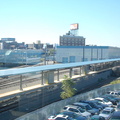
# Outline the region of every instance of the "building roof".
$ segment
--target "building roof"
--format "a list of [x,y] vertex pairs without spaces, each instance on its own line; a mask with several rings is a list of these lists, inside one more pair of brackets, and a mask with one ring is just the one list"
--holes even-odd
[[57,46],[57,48],[97,48],[101,49],[99,48],[104,49],[102,48],[107,49],[110,47],[108,46]]

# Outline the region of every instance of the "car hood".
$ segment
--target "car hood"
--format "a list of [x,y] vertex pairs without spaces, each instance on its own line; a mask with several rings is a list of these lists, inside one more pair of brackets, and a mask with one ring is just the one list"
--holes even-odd
[[97,113],[99,112],[93,109],[87,111],[94,114],[99,114]]
[[88,116],[92,115],[88,112],[80,113],[84,116]]
[[99,114],[99,116],[101,116],[105,118],[109,118],[110,116],[111,115],[101,114],[103,113]]

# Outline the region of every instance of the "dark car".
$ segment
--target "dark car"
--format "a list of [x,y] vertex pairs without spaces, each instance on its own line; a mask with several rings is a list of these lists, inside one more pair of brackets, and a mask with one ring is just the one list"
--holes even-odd
[[106,93],[114,96],[120,97],[120,91],[109,91]]
[[75,120],[87,120],[87,118],[79,115],[73,112],[68,111],[64,111],[59,114],[64,115],[68,115],[69,117],[74,119]]
[[110,120],[120,120],[120,111],[115,111],[111,117]]
[[78,106],[87,111],[93,115],[98,114],[100,113],[98,109],[92,108],[89,104],[85,103],[78,102],[74,103],[73,104],[73,105]]
[[120,101],[117,105],[116,110],[119,111],[120,111]]
[[100,112],[103,108],[103,107],[97,104],[93,101],[87,100],[89,101],[79,101],[81,102],[89,104],[92,108],[95,108],[99,110]]
[[113,105],[117,105],[117,100],[114,99],[106,95],[102,96],[102,97],[110,101],[110,103],[111,101]]
[[118,101],[116,102],[120,102],[120,98],[119,97],[108,94],[105,96],[109,96],[109,97],[114,99]]
[[114,99],[118,102],[120,102],[120,98],[117,97],[109,94],[107,94],[105,95],[113,99]]
[[105,118],[101,116],[97,115],[93,115],[90,120],[105,120]]
[[101,106],[102,106],[103,110],[106,106],[107,107],[109,106],[100,102],[98,101],[100,100],[94,99],[90,100],[93,101],[97,104]]

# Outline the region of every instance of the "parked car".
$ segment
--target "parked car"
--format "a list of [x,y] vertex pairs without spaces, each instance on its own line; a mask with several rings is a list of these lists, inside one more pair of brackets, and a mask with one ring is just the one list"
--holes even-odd
[[106,95],[103,95],[105,96],[101,96],[104,98],[111,102],[112,102],[113,105],[117,105],[118,101],[117,100]]
[[107,94],[109,94],[120,97],[120,91],[108,91]]
[[109,107],[109,106],[100,102],[99,100],[95,99],[91,99],[89,100],[93,101],[97,104],[101,106],[102,106],[103,110],[105,107]]
[[90,120],[105,120],[105,118],[101,116],[97,115],[93,115]]
[[119,102],[116,107],[116,111],[120,111],[120,102]]
[[78,106],[90,113],[91,113],[91,115],[99,114],[99,110],[91,107],[89,104],[85,103],[75,102],[77,103],[73,103],[73,105]]
[[104,120],[109,120],[114,112],[115,110],[115,109],[111,107],[107,107],[104,109],[103,110],[99,115],[100,116],[104,117],[106,119]]
[[111,107],[112,106],[113,106],[112,102],[111,102],[106,99],[101,97],[98,97],[94,99],[97,100],[101,103],[105,104]]
[[120,111],[115,111],[112,115],[110,119],[111,120],[120,120]]
[[67,115],[59,115],[59,114],[55,116],[51,116],[46,120],[75,120]]
[[81,101],[79,102],[87,103],[93,108],[95,108],[99,110],[100,111],[104,108],[100,105],[96,104],[96,102],[89,100],[85,101]]
[[53,120],[75,120],[73,119],[67,115],[62,115],[58,114]]
[[64,111],[59,114],[63,115],[67,115],[75,120],[88,120],[88,118],[81,116],[73,112],[69,111]]
[[46,120],[54,120],[55,116],[53,115],[51,116]]
[[66,110],[69,111],[74,112],[82,116],[84,116],[88,118],[90,118],[91,114],[80,107],[78,106],[70,105],[68,105],[63,108],[66,112]]
[[120,102],[120,98],[117,97],[109,94],[106,94],[106,96],[107,96],[114,99],[118,102]]

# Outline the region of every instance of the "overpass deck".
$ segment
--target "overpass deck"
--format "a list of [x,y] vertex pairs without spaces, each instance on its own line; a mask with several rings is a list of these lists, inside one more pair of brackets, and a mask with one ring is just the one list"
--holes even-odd
[[43,71],[50,71],[60,69],[64,69],[76,67],[84,66],[92,64],[96,64],[110,62],[120,61],[120,58],[116,59],[109,59],[101,60],[91,61],[81,62],[73,63],[59,64],[50,65],[40,66],[29,67],[23,68],[17,68],[2,70],[0,70],[0,76],[4,76],[17,75],[28,73],[36,72],[40,71],[38,72]]

